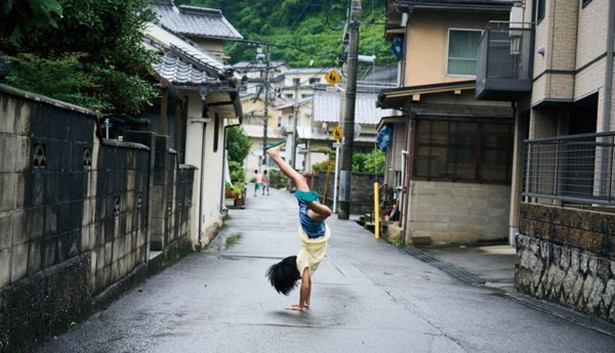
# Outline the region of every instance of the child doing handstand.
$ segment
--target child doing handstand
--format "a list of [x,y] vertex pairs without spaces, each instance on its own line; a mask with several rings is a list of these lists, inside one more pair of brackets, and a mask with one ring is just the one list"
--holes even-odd
[[331,210],[325,205],[318,203],[318,197],[316,193],[310,190],[304,177],[296,171],[280,157],[280,150],[285,141],[267,147],[266,153],[275,161],[282,172],[293,181],[297,189],[295,195],[298,200],[299,210],[299,233],[302,243],[302,248],[296,256],[289,256],[269,268],[266,274],[272,286],[280,293],[287,295],[296,287],[298,281],[301,280],[299,300],[299,304],[286,307],[287,310],[300,310],[309,307],[312,286],[311,277],[317,269],[325,254],[328,241],[330,237],[330,231],[324,220],[332,214]]

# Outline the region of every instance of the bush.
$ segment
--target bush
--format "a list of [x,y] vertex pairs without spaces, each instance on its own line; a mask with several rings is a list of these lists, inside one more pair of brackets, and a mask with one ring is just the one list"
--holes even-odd
[[352,160],[352,172],[356,172],[371,173],[380,174],[384,173],[385,161],[385,153],[376,149],[368,153],[354,153]]
[[245,176],[245,171],[241,162],[233,161],[234,160],[229,160],[229,165],[230,177],[233,183],[242,182],[245,180],[246,174]]
[[[327,171],[329,162],[327,161],[323,161],[323,162],[312,164],[312,168],[314,172],[314,173],[325,172]],[[335,166],[332,166],[332,170],[334,167]]]
[[245,185],[243,181],[239,181],[234,183],[234,190],[235,194],[240,195],[242,196]]
[[272,187],[278,189],[282,189],[286,187],[287,183],[287,179],[285,175],[280,171],[276,169],[269,169],[270,179],[270,187]]
[[88,94],[97,86],[96,79],[93,75],[82,70],[82,64],[78,61],[86,55],[82,53],[65,53],[62,57],[53,59],[45,59],[33,54],[23,53],[14,56],[5,56],[0,58],[8,61],[8,74],[6,78],[7,83],[18,88],[95,110],[101,110],[111,107],[108,103],[98,97]]

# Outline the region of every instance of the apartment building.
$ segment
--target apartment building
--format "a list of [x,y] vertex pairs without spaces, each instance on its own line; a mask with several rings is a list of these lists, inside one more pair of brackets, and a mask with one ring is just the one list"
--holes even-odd
[[515,112],[514,155],[509,223],[511,242],[516,243],[517,251],[515,286],[520,291],[559,303],[613,322],[615,318],[615,214],[615,191],[613,187],[613,160],[615,148],[615,124],[613,120],[613,57],[615,22],[615,2],[607,0],[516,1],[507,22],[492,22],[486,27],[479,46],[476,98],[484,101],[495,100],[512,102]]

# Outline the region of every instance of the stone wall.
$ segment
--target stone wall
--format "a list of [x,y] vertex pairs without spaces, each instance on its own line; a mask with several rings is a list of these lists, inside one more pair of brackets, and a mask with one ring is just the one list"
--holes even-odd
[[597,316],[611,322],[615,322],[615,214],[588,210],[574,209],[523,203],[521,207],[520,218],[520,232],[516,241],[517,247],[515,279],[515,289],[541,299],[546,299],[588,314]]
[[[0,85],[0,228],[0,352],[24,352],[52,335],[65,331],[72,322],[77,322],[88,316],[96,305],[114,299],[117,294],[150,270],[150,247],[154,231],[153,212],[160,210],[151,203],[159,185],[167,192],[155,196],[165,204],[162,215],[166,240],[161,248],[165,259],[175,260],[181,247],[190,247],[187,231],[194,170],[188,167],[178,168],[175,153],[167,148],[168,138],[148,133],[127,134],[124,141],[106,140],[96,137],[96,116],[84,109]],[[163,169],[164,179],[155,173]]]

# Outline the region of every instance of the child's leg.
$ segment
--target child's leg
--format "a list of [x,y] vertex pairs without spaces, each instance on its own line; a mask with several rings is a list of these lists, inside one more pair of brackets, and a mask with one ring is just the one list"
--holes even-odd
[[[283,145],[280,145],[265,151],[276,163],[284,175],[285,175],[293,181],[298,190],[305,191],[310,191],[309,187],[305,178],[288,164],[288,163],[281,158],[280,154],[280,150]],[[311,211],[316,214],[307,214],[310,218],[321,221],[329,217],[332,213],[328,207],[319,203],[313,202],[306,202],[306,204]]]
[[266,152],[276,163],[284,175],[289,178],[293,181],[298,190],[305,191],[310,191],[309,187],[304,177],[294,169],[285,161],[281,157],[279,151],[283,144],[270,149]]

